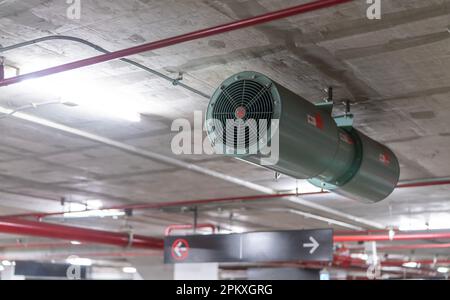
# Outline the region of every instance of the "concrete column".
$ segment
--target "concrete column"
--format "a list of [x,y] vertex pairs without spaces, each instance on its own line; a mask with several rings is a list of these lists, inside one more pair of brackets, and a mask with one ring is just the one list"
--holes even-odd
[[174,279],[177,280],[219,280],[219,265],[216,263],[202,263],[200,264],[176,264],[175,267]]
[[163,258],[158,256],[159,257],[147,257],[127,259],[132,264],[134,268],[136,268],[137,272],[143,280],[174,280],[174,265],[164,265]]

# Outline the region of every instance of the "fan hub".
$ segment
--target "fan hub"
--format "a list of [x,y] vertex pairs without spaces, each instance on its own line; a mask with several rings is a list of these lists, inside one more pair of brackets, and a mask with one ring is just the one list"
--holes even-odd
[[244,119],[245,117],[247,112],[245,107],[244,106],[240,106],[236,109],[235,114],[236,118],[239,119]]

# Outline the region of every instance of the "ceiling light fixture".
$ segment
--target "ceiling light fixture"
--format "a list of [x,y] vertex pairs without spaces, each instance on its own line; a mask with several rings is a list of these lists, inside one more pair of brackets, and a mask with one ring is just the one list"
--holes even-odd
[[138,93],[134,93],[128,89],[116,87],[114,84],[96,79],[85,72],[81,73],[82,72],[73,72],[58,74],[48,77],[27,80],[21,83],[24,89],[34,92],[44,98],[54,99],[55,98],[60,99],[61,102],[76,105],[82,110],[106,117],[112,117],[117,118],[131,122],[139,122],[141,119],[140,111],[149,111],[148,107],[143,99]]
[[448,273],[450,270],[449,268],[445,267],[439,267],[437,270],[437,272],[441,273],[445,274],[443,273]]
[[3,266],[10,266],[13,264],[11,262],[7,260],[3,260],[2,263]]
[[136,268],[132,267],[125,267],[121,270],[125,273],[129,274],[133,274],[137,272]]
[[99,209],[103,207],[103,202],[100,200],[95,199],[91,200],[87,200],[86,203],[87,209],[92,209],[94,210]]
[[70,243],[73,245],[81,245],[81,242],[77,241],[71,241]]
[[403,266],[403,267],[412,268],[416,268],[420,265],[416,262],[406,262],[408,263],[404,263]]

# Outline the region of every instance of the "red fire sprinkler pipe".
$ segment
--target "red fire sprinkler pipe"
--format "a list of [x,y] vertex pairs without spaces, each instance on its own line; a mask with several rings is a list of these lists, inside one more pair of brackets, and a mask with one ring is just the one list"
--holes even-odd
[[424,232],[422,233],[417,233],[409,234],[397,233],[390,236],[389,233],[384,234],[364,235],[337,235],[333,238],[335,243],[344,242],[357,242],[380,241],[396,241],[419,240],[442,239],[450,239],[450,232],[438,232],[428,233]]
[[450,180],[428,180],[430,181],[424,180],[426,181],[421,181],[410,183],[406,183],[400,184],[396,187],[399,188],[407,188],[424,187],[433,186],[444,185],[448,185],[450,184]]
[[17,83],[27,79],[42,77],[88,66],[125,57],[174,45],[219,34],[228,32],[273,21],[312,11],[352,1],[353,0],[320,0],[265,14],[258,16],[229,23],[188,33],[158,41],[148,43],[138,46],[117,51],[61,65],[38,71],[6,79],[0,80],[0,86],[5,86]]
[[[247,202],[282,198],[292,196],[307,196],[324,194],[329,192],[312,192],[310,193],[303,193],[299,194],[295,193],[271,194],[244,196],[201,199],[193,199],[181,201],[176,201],[153,203],[146,203],[134,204],[118,205],[97,209],[93,209],[93,211],[102,210],[127,210],[125,209],[134,210],[159,209],[173,207],[191,206],[198,205],[217,204],[231,202]],[[32,213],[0,216],[0,219],[7,218],[25,218],[30,217],[40,219],[54,216],[63,215],[68,212],[58,211],[60,212],[36,213]],[[83,212],[81,211],[75,211],[72,213]],[[88,209],[83,211],[92,211]]]
[[[398,245],[378,246],[377,244],[377,250],[384,251],[406,250],[428,249],[443,249],[450,248],[450,243],[446,243],[438,244],[429,243],[427,244],[414,244]],[[348,249],[353,251],[357,250],[363,250],[366,248],[364,247],[352,247]]]
[[[202,199],[193,199],[181,201],[177,201],[156,203],[147,203],[119,205],[97,209],[94,210],[109,210],[114,209],[121,210],[128,209],[132,210],[155,209],[184,206],[201,205],[230,202],[244,202],[264,200],[294,196],[309,196],[329,194],[328,190],[319,192],[301,193],[300,194],[296,193],[264,194],[247,196],[229,197]],[[397,188],[413,188],[446,185],[450,185],[450,180],[435,178],[437,179],[425,180],[418,180],[411,183],[403,183],[398,185]],[[0,216],[0,218],[18,218],[31,217],[39,219],[47,217],[62,215],[67,212],[58,211],[60,212],[36,213],[32,213]],[[371,230],[370,232],[368,231],[360,232],[364,234],[378,232],[384,233],[384,230],[378,231]]]
[[19,219],[5,219],[0,221],[0,232],[8,234],[13,234],[61,239],[64,240],[74,240],[82,242],[104,244],[122,247],[132,247],[152,249],[161,249],[163,246],[163,241],[160,239],[138,235],[131,235],[123,233],[112,232],[74,227],[60,225]]

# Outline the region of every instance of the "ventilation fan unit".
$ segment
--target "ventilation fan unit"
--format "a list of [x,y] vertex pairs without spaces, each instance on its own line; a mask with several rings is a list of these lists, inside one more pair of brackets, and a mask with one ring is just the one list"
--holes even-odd
[[[350,198],[367,202],[378,202],[389,196],[398,183],[400,170],[398,161],[394,153],[388,148],[353,128],[351,115],[332,117],[332,101],[315,105],[273,81],[263,74],[252,72],[242,72],[231,77],[224,81],[211,98],[206,115],[206,125],[209,138],[217,151],[226,155],[240,158],[249,162],[263,165],[273,171],[299,179],[308,179],[312,184]],[[274,154],[267,150],[270,150],[278,149],[274,163],[262,163],[263,159]]]

